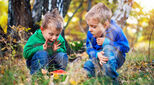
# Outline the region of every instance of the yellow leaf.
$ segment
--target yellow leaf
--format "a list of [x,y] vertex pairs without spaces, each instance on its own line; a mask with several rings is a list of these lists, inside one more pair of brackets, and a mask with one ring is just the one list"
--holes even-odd
[[54,79],[59,79],[59,75],[56,73],[52,74],[54,75]]
[[70,80],[70,84],[73,85],[77,85],[77,82],[75,80],[71,79]]
[[3,47],[2,49],[1,47],[1,51],[5,50],[6,48],[7,47]]

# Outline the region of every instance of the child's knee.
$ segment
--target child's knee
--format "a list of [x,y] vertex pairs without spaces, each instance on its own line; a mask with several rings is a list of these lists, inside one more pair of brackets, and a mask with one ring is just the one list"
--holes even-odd
[[116,52],[113,46],[109,45],[107,45],[103,47],[104,54],[107,58],[108,56],[110,60],[111,57],[111,59],[115,58],[116,60],[116,55],[117,57]]
[[55,60],[58,64],[62,64],[66,67],[68,62],[68,58],[67,53],[59,52],[61,53],[57,53],[56,57],[55,55]]
[[45,51],[39,51],[37,52],[36,53],[33,57],[32,56],[31,63],[35,64],[33,63],[39,63],[43,65],[47,64],[48,62],[48,53]]
[[94,69],[94,63],[93,65],[92,61],[89,60],[85,62],[84,67],[86,69]]
[[48,52],[43,50],[41,51],[36,52],[32,58],[41,59],[47,59],[48,57]]
[[115,51],[115,48],[111,45],[106,45],[103,47],[103,51]]
[[68,58],[67,53],[59,52],[61,53],[57,53],[56,57],[59,59],[64,60],[64,61],[68,60]]

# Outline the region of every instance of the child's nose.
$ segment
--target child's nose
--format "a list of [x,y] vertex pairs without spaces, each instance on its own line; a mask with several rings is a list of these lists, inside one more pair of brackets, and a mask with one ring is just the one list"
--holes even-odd
[[92,32],[94,30],[90,27],[89,26],[89,31]]
[[56,36],[53,36],[53,40],[56,40]]

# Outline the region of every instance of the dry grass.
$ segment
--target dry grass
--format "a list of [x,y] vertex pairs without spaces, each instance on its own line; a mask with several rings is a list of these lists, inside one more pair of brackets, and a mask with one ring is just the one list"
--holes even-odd
[[[73,62],[68,64],[67,71],[67,76],[65,80],[66,81],[60,82],[62,81],[55,82],[54,76],[43,75],[39,75],[31,76],[27,67],[26,68],[26,63],[24,58],[21,55],[20,58],[16,58],[13,56],[15,56],[22,53],[22,50],[20,50],[16,51],[12,45],[15,45],[10,42],[10,43],[5,43],[7,47],[4,47],[9,50],[7,52],[6,50],[5,57],[0,57],[0,85],[13,85],[11,84],[18,85],[32,85],[30,84],[39,85],[64,85],[87,85],[84,82],[89,82],[89,84],[88,85],[93,85],[93,84],[98,85],[103,85],[110,84],[112,85],[111,81],[108,80],[108,78],[104,78],[100,79],[96,77],[97,78],[87,78],[86,72],[83,70],[83,66],[84,62],[88,59],[88,55],[85,52],[81,54],[75,54],[73,55],[80,56],[77,60]],[[151,64],[153,64],[151,60],[150,62],[147,57],[148,53],[145,49],[141,49],[141,48],[137,50],[131,50],[127,55],[126,60],[124,64],[118,71],[120,75],[119,76],[119,81],[121,85],[154,85],[153,81],[154,81],[153,76],[154,78],[154,65]],[[16,41],[14,41],[18,43],[16,45],[20,45],[21,47],[23,46],[25,42],[23,37],[21,35],[20,37],[20,43]],[[152,48],[151,53],[151,58],[152,60],[154,55],[153,52],[154,50]],[[62,77],[57,77],[56,81],[59,80],[57,79]],[[10,39],[7,41],[11,41]]]

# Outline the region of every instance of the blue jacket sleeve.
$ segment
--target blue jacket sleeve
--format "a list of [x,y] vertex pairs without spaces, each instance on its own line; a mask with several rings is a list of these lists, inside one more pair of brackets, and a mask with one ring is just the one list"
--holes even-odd
[[108,32],[110,31],[112,32],[108,33],[106,37],[107,37],[111,40],[110,44],[117,48],[117,49],[123,53],[123,54],[128,53],[129,49],[130,49],[128,40],[127,39],[122,29],[120,29],[122,28],[118,26],[114,20],[111,20],[111,25],[112,23],[111,28]]
[[128,43],[125,42],[127,41],[118,41],[116,42],[110,42],[111,45],[113,45],[123,53],[128,53],[129,49],[130,49]]
[[88,31],[87,35],[86,46],[87,54],[90,55],[94,55],[92,56],[97,57],[97,50],[93,48],[91,41],[91,37],[92,37]]
[[109,44],[115,47],[120,51],[123,53],[128,53],[129,49],[130,49],[129,44],[127,39],[123,33],[119,33],[121,34],[118,34],[116,40],[112,41],[114,40],[109,40],[111,39],[106,37],[104,41],[103,46],[107,44]]

